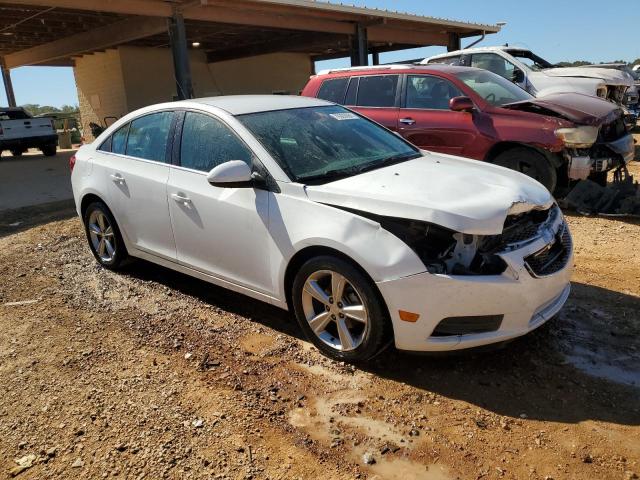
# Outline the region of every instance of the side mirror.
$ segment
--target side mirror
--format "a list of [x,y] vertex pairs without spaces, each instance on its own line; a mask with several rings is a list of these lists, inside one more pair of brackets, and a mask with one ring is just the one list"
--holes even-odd
[[449,102],[449,106],[450,110],[460,112],[469,112],[473,111],[475,107],[472,100],[468,97],[464,96],[457,97],[451,98]]
[[207,180],[211,185],[221,187],[248,187],[252,186],[252,172],[250,167],[244,161],[238,160],[231,160],[217,166],[210,171],[207,176]]
[[525,76],[523,71],[518,68],[515,68],[512,75],[512,79],[513,83],[521,83],[525,81]]

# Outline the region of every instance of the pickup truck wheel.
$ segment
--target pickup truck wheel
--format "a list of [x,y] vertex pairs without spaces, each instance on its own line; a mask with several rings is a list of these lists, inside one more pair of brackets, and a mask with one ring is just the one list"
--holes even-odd
[[14,149],[11,151],[12,156],[17,157],[21,157],[24,152],[24,150]]
[[543,155],[531,149],[525,148],[514,148],[497,156],[493,162],[494,164],[508,168],[522,173],[536,180],[546,187],[552,194],[556,188],[558,181],[556,170]]
[[344,260],[331,256],[319,256],[309,260],[301,267],[294,280],[292,288],[292,302],[297,320],[306,336],[320,351],[329,357],[340,361],[355,362],[364,362],[375,356],[391,343],[393,336],[390,321],[384,305],[371,281],[356,268]]
[[56,154],[56,149],[57,151],[56,145],[47,145],[41,148],[42,151],[45,156],[55,156]]

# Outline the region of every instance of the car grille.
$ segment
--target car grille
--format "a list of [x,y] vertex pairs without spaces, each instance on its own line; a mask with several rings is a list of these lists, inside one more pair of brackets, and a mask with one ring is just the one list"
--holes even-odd
[[563,222],[556,234],[554,243],[546,246],[544,249],[525,258],[525,265],[532,275],[536,277],[541,277],[551,275],[561,270],[566,266],[571,254],[572,244],[571,236],[566,222]]
[[528,241],[536,237],[541,226],[545,223],[554,223],[559,211],[556,206],[548,210],[534,210],[518,216],[508,218],[502,235],[502,243],[506,245]]

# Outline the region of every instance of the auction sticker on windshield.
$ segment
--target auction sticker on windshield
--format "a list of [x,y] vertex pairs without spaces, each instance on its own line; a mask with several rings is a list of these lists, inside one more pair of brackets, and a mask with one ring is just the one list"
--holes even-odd
[[330,114],[331,117],[337,120],[349,120],[358,119],[358,116],[350,112],[344,112],[342,113],[334,113]]

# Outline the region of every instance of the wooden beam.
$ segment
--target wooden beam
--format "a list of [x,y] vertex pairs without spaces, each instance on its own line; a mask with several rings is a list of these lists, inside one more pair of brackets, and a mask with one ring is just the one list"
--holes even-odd
[[368,42],[401,43],[417,46],[440,45],[447,46],[449,38],[446,33],[438,33],[415,30],[395,28],[385,25],[374,25],[367,28]]
[[344,34],[353,34],[353,24],[349,22],[342,22],[317,18],[310,16],[275,14],[244,10],[239,10],[229,7],[224,8],[209,6],[186,8],[183,13],[185,19],[222,23],[285,29],[333,33]]
[[167,2],[152,0],[0,0],[0,4],[25,5],[36,6],[65,8],[90,11],[99,11],[123,14],[170,17],[172,14],[172,6]]
[[260,44],[234,48],[217,51],[211,51],[207,53],[207,62],[211,63],[274,53],[291,51],[300,53],[306,50],[311,52],[319,48],[330,48],[338,44],[343,43],[342,48],[348,48],[349,40],[348,36],[343,36],[328,34],[319,34],[311,35],[307,34],[293,36]]
[[21,66],[41,64],[83,53],[103,49],[167,31],[166,19],[154,17],[138,18],[129,19],[57,40],[52,42],[16,52],[5,56],[5,61],[8,68],[13,68]]

